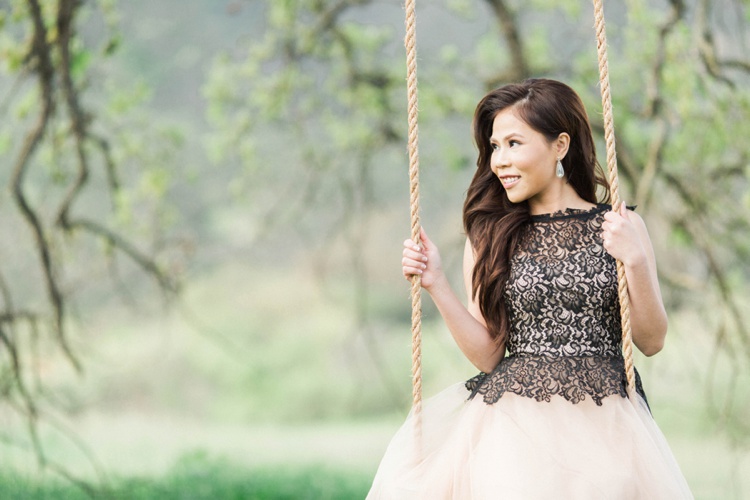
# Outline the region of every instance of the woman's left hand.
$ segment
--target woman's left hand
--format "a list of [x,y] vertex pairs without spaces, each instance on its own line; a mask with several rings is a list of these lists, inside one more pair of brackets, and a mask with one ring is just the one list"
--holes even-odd
[[644,262],[646,259],[646,252],[633,221],[630,218],[628,211],[624,202],[621,204],[619,213],[614,211],[607,212],[604,216],[605,221],[602,225],[602,237],[603,247],[611,256],[629,266]]

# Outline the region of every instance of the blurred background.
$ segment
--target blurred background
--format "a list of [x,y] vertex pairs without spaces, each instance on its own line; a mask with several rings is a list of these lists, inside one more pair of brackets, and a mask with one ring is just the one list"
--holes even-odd
[[[364,498],[389,439],[408,413],[411,399],[410,288],[400,275],[401,243],[409,234],[403,5],[399,0],[0,0],[0,182],[0,496],[4,498]],[[666,347],[657,357],[636,359],[655,415],[698,499],[737,499],[750,497],[750,185],[750,3],[746,0],[629,0],[605,3],[622,197],[646,219],[655,247],[670,326]],[[462,291],[460,272],[463,241],[460,209],[476,162],[470,127],[474,105],[488,89],[534,75],[561,79],[575,88],[585,101],[605,163],[592,6],[576,0],[437,0],[418,4],[418,33],[422,223],[441,250],[455,288]],[[424,397],[477,373],[456,348],[428,297],[424,300]]]

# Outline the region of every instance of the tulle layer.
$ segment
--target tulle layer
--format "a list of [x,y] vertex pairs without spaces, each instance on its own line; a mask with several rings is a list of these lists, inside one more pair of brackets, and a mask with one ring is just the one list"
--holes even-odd
[[368,499],[430,499],[478,500],[491,499],[618,499],[693,499],[685,480],[665,440],[640,396],[632,400],[618,396],[606,397],[598,407],[590,398],[573,404],[558,396],[545,403],[511,393],[490,405],[478,398],[467,401],[467,392],[463,384],[456,384],[424,402],[422,413],[421,439],[416,438],[414,420],[411,414],[390,443],[374,480]]

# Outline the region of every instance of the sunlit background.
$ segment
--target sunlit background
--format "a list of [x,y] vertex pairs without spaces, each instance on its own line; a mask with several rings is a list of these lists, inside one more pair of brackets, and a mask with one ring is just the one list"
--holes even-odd
[[[403,6],[399,0],[87,0],[0,0],[0,181],[0,450],[0,498],[86,498],[95,494],[118,498],[364,498],[389,439],[408,413],[411,399],[410,288],[400,275],[401,242],[409,235]],[[651,405],[697,499],[738,499],[750,497],[750,317],[747,282],[750,277],[750,6],[746,0],[606,1],[612,86],[623,198],[646,219],[655,247],[670,327],[665,350],[654,358],[636,358]],[[437,0],[418,2],[422,223],[440,248],[455,289],[462,290],[460,271],[463,246],[461,207],[476,161],[470,128],[474,105],[488,89],[533,75],[559,78],[573,86],[585,100],[598,141],[603,133],[591,4],[574,0]],[[477,373],[458,351],[428,297],[424,304],[424,397]]]

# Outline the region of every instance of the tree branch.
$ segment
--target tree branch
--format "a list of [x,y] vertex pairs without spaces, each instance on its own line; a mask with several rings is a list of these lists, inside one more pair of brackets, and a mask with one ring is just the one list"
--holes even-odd
[[717,52],[712,32],[709,25],[709,18],[711,1],[707,0],[700,0],[697,8],[696,19],[696,28],[699,33],[698,44],[697,46],[701,60],[708,74],[716,80],[725,84],[732,89],[736,88],[735,83],[724,75],[721,71],[721,66],[718,60]]
[[727,278],[712,247],[713,238],[708,235],[704,225],[710,227],[710,221],[704,223],[701,218],[701,214],[705,213],[704,204],[698,197],[693,195],[680,179],[673,175],[664,172],[665,178],[669,180],[671,185],[686,205],[691,208],[692,216],[688,218],[679,218],[674,222],[692,237],[706,259],[709,272],[713,276],[723,302],[729,311],[735,323],[741,341],[746,351],[747,360],[750,360],[750,330],[747,326],[741,312],[735,303],[734,294]]
[[675,27],[683,18],[686,11],[686,7],[683,0],[670,0],[671,8],[671,14],[659,28],[659,37],[657,45],[656,54],[652,66],[651,76],[646,88],[647,100],[644,112],[646,118],[652,117],[659,112],[662,102],[662,98],[660,90],[663,77],[663,71],[666,60],[666,46],[668,37]]
[[504,82],[487,82],[492,85],[499,83],[507,83],[507,81],[518,81],[528,78],[531,74],[530,68],[519,32],[515,13],[510,9],[504,0],[486,0],[494,12],[511,57],[511,67],[508,72],[503,74],[501,77],[507,80]]
[[321,10],[317,25],[313,32],[316,34],[321,34],[326,32],[335,27],[341,14],[351,7],[356,6],[360,6],[368,4],[372,2],[372,0],[339,0],[339,2],[329,6],[327,9]]
[[87,139],[93,139],[104,155],[106,170],[110,188],[116,190],[119,186],[114,163],[111,157],[108,144],[103,138],[91,136],[88,131],[88,119],[81,106],[77,90],[73,81],[71,71],[72,62],[70,48],[74,32],[73,21],[76,9],[81,5],[80,0],[59,0],[57,24],[58,34],[57,45],[61,58],[61,78],[76,149],[78,169],[77,176],[70,186],[58,210],[56,222],[63,230],[70,232],[77,228],[82,229],[102,238],[114,247],[126,254],[145,271],[155,277],[163,289],[170,292],[177,292],[177,286],[165,273],[161,271],[153,260],[138,250],[129,241],[98,223],[87,219],[71,220],[71,211],[72,205],[88,181],[90,172],[89,158],[85,148]]
[[742,60],[735,60],[729,59],[727,60],[723,60],[718,62],[719,66],[724,68],[741,70],[746,73],[750,73],[750,62]]
[[71,74],[71,65],[70,42],[74,34],[72,22],[76,7],[81,4],[76,0],[59,0],[58,7],[57,30],[57,45],[61,59],[61,73],[62,87],[71,121],[71,127],[73,134],[77,156],[78,170],[76,178],[69,188],[59,208],[56,223],[66,230],[70,229],[69,224],[69,212],[72,204],[87,182],[89,175],[88,157],[85,151],[85,141],[87,137],[87,127],[83,112],[80,105],[78,95]]
[[38,78],[41,101],[41,109],[36,123],[27,134],[19,155],[14,166],[11,181],[13,197],[23,216],[31,228],[35,238],[44,275],[47,293],[54,312],[54,327],[61,347],[65,354],[77,371],[81,372],[81,366],[67,343],[64,326],[64,301],[58,286],[50,253],[50,245],[39,217],[26,198],[23,188],[24,180],[30,161],[42,138],[54,111],[53,90],[54,69],[47,40],[47,32],[38,0],[27,0],[34,27],[34,33],[28,58],[29,64],[34,64],[34,72]]
[[155,277],[162,288],[169,292],[177,292],[180,286],[156,265],[153,259],[150,258],[140,251],[128,241],[99,223],[91,220],[79,218],[80,219],[68,220],[66,224],[66,229],[70,231],[81,229],[100,237],[113,247],[121,251],[127,255],[140,267],[149,274]]

